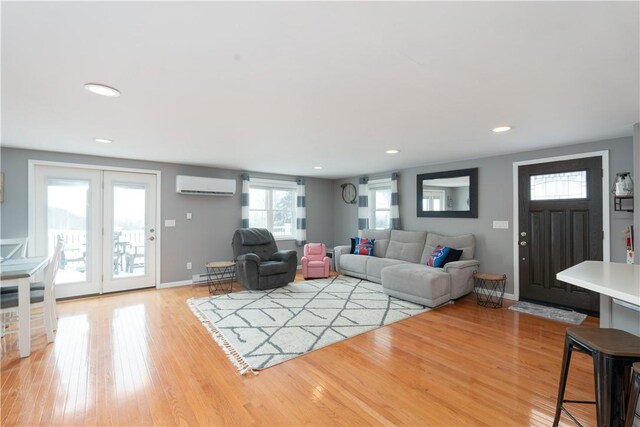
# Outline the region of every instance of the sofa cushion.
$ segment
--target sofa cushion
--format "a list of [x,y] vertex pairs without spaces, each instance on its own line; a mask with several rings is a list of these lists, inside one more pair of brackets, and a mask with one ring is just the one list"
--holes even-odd
[[450,275],[442,271],[442,269],[436,269],[420,264],[407,264],[390,266],[382,270],[382,279],[383,291],[389,295],[398,298],[431,307],[437,306],[449,301],[451,288],[450,279]]
[[369,259],[366,266],[366,272],[368,280],[371,280],[375,282],[379,283],[381,279],[381,270],[386,267],[393,265],[401,264],[405,264],[408,262],[389,258],[378,258],[374,257]]
[[262,262],[259,266],[259,276],[268,276],[278,274],[287,273],[289,269],[288,266],[290,265],[286,262],[278,261],[268,261]]
[[353,253],[357,255],[363,255],[370,256],[374,255],[374,249],[375,239],[369,239],[361,237],[355,237],[355,245]]
[[386,253],[390,237],[391,229],[379,230],[366,229],[362,231],[362,238],[375,239],[374,247],[374,251],[373,256],[377,257],[382,258],[386,257]]
[[340,256],[340,270],[345,271],[366,275],[366,268],[367,260],[372,259],[372,257],[356,255],[352,254],[344,254]]
[[238,229],[241,237],[241,243],[246,246],[250,246],[268,244],[273,240],[271,233],[267,229],[253,228],[249,228],[245,229]]
[[[425,239],[427,236],[427,232],[413,231],[403,231],[395,229],[391,231],[390,239],[385,257],[419,264],[421,255],[425,246]],[[430,256],[432,251],[428,252]]]
[[454,249],[463,250],[460,260],[467,260],[474,259],[475,239],[473,234],[468,234],[456,236],[446,236],[430,232],[426,237],[426,241],[420,262],[422,264],[427,264],[429,258],[431,254],[438,245],[447,246]]

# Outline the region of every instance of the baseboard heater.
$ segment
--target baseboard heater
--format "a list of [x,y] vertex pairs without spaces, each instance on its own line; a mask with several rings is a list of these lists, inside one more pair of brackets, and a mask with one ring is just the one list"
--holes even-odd
[[[206,283],[210,281],[210,276],[206,273],[202,273],[198,274],[192,275],[192,284],[202,284]],[[211,282],[217,283],[223,281],[235,280],[235,276],[234,276],[233,272],[224,274],[222,277],[215,277],[211,274]]]

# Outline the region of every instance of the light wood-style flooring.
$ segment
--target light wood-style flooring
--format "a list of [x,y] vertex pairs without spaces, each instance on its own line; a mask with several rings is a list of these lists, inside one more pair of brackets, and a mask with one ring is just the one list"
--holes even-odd
[[[503,309],[488,309],[477,306],[473,294],[443,307],[324,348],[262,371],[259,375],[241,376],[187,306],[187,298],[207,296],[206,286],[137,291],[59,302],[59,329],[55,343],[47,345],[44,329],[34,330],[32,357],[19,359],[15,337],[6,337],[6,349],[1,358],[1,425],[339,425],[431,425],[452,426],[479,425],[501,426],[552,425],[565,329],[567,325]],[[567,398],[589,400],[593,398],[592,365],[587,357],[577,353],[572,360]],[[595,410],[589,405],[577,406],[574,413],[586,425],[595,425]],[[597,319],[589,318],[585,324],[596,327]],[[564,416],[562,423],[572,425]]]

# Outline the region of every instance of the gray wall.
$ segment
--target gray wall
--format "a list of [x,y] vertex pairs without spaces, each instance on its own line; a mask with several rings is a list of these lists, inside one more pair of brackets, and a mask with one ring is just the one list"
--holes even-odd
[[469,199],[469,187],[455,187],[453,192],[454,202],[454,206],[452,210],[470,210],[468,203]]
[[[534,159],[605,150],[609,150],[609,171],[611,183],[617,172],[630,171],[633,167],[632,137],[617,139],[507,155],[434,165],[430,165],[400,170],[399,187],[402,229],[432,231],[448,235],[472,233],[477,237],[476,257],[480,262],[482,271],[508,274],[507,292],[513,292],[513,162]],[[468,168],[479,167],[479,214],[477,219],[451,218],[417,218],[416,213],[416,178],[418,174]],[[334,241],[336,245],[349,243],[349,238],[357,235],[357,206],[347,205],[340,198],[340,184],[344,182],[357,183],[357,177],[334,181]],[[625,212],[614,212],[612,196],[607,192],[611,205],[611,242],[611,261],[624,262],[626,257],[624,239],[621,230],[633,222],[633,214]],[[509,220],[509,229],[492,229],[492,220]],[[382,175],[376,174],[369,176],[373,179]]]
[[[5,196],[0,208],[1,234],[3,238],[19,237],[28,235],[27,197],[28,159],[143,169],[160,170],[162,178],[161,187],[161,215],[160,219],[161,235],[161,283],[191,279],[192,274],[203,272],[205,261],[232,259],[231,239],[234,230],[241,226],[241,193],[240,171],[164,163],[16,149],[2,147],[0,151],[0,168],[5,174]],[[307,241],[324,242],[329,246],[333,246],[332,209],[333,201],[332,197],[333,183],[329,180],[306,178],[307,224]],[[231,197],[223,197],[180,195],[175,192],[175,175],[187,175],[237,179],[237,194]],[[301,258],[301,248],[296,248],[293,241],[278,241],[279,249],[297,249]],[[294,180],[296,177],[253,173],[252,177],[257,177]],[[176,219],[176,228],[164,228],[164,219]],[[193,264],[193,270],[187,270],[185,264],[190,260]],[[193,214],[193,220],[186,220],[187,211]]]

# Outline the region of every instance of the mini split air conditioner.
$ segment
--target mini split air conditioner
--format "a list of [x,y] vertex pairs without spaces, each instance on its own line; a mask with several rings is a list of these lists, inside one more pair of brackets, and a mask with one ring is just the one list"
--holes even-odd
[[230,196],[234,195],[236,191],[236,180],[232,179],[223,179],[203,177],[199,177],[176,175],[176,192],[180,194],[197,195]]

